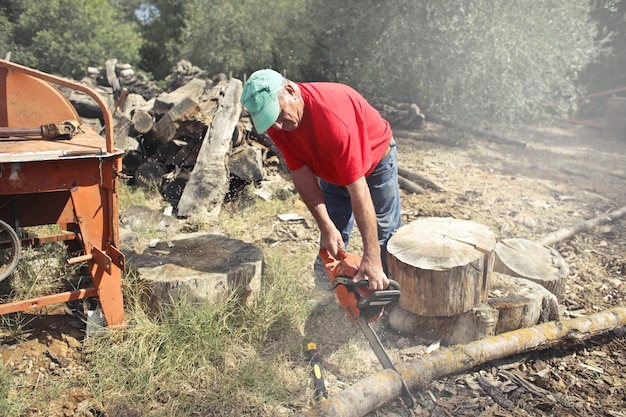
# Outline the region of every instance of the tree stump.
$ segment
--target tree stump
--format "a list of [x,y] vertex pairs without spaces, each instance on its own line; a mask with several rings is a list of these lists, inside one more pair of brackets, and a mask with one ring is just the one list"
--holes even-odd
[[465,313],[484,301],[489,290],[489,281],[493,266],[493,251],[496,243],[494,235],[487,227],[471,221],[449,218],[427,218],[414,221],[398,229],[389,241],[387,249],[387,261],[389,276],[399,282],[402,292],[399,302],[399,307],[422,316],[443,316],[448,317]]
[[560,299],[564,292],[569,270],[568,266],[558,252],[552,248],[521,238],[503,239],[496,244],[495,251],[494,271],[531,280],[541,285]]
[[155,310],[174,304],[182,299],[192,302],[213,303],[226,297],[236,291],[244,302],[249,303],[253,301],[261,290],[264,258],[262,250],[255,245],[223,236],[200,232],[177,236],[160,242],[140,253],[128,252],[127,261],[147,285],[147,304]]

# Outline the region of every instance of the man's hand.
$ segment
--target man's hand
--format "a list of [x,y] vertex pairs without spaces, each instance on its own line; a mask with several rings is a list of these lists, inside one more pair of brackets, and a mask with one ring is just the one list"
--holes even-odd
[[322,247],[328,250],[332,257],[336,259],[340,259],[340,251],[345,251],[345,245],[342,238],[341,234],[335,226],[331,223],[332,227],[328,227],[327,230],[321,230],[321,243]]
[[379,257],[373,258],[365,256],[362,259],[357,275],[353,279],[355,283],[364,279],[368,279],[369,283],[368,289],[372,290],[383,290],[387,288],[389,284],[388,278],[384,272]]

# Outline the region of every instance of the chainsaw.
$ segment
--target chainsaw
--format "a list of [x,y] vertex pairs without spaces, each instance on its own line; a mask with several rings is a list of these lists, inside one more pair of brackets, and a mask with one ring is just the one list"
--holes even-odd
[[401,293],[399,284],[395,281],[390,279],[388,289],[376,291],[368,289],[369,281],[365,280],[354,282],[353,277],[357,274],[362,257],[339,251],[339,259],[335,259],[325,248],[320,249],[320,255],[330,279],[331,286],[334,290],[340,304],[350,321],[358,324],[383,368],[393,370],[400,375],[402,387],[402,398],[406,406],[411,409],[415,409],[415,401],[404,380],[391,361],[379,338],[369,324],[383,315],[385,307],[398,302]]

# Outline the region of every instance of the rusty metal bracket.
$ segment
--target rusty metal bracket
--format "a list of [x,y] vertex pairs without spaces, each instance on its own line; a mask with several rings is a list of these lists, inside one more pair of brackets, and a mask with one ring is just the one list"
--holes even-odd
[[15,138],[26,139],[30,138],[48,140],[70,140],[76,133],[80,131],[80,123],[76,120],[66,120],[57,124],[53,123],[44,124],[38,127],[0,127],[0,138]]
[[107,250],[108,255],[110,256],[111,261],[115,265],[121,270],[124,271],[125,269],[125,258],[124,254],[115,247],[116,246],[108,245]]

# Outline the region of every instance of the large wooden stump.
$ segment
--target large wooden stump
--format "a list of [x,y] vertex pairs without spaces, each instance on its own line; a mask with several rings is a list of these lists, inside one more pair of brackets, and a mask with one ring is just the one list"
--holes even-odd
[[484,301],[489,290],[489,282],[493,264],[493,251],[496,243],[494,235],[486,226],[470,221],[451,218],[424,218],[412,222],[398,229],[389,241],[387,249],[387,261],[389,276],[398,281],[402,289],[399,306],[407,311],[423,316],[440,316],[448,317],[462,314],[472,309]]
[[237,292],[244,302],[249,303],[253,301],[261,290],[264,258],[262,250],[255,245],[223,236],[199,232],[174,237],[170,239],[160,241],[153,247],[147,248],[143,253],[128,253],[128,263],[147,285],[148,305],[155,310],[175,303],[182,299],[192,302],[213,303]]
[[494,271],[534,281],[553,293],[558,299],[564,292],[567,279],[569,273],[569,269],[563,258],[552,248],[521,238],[503,239],[496,244],[495,251]]

